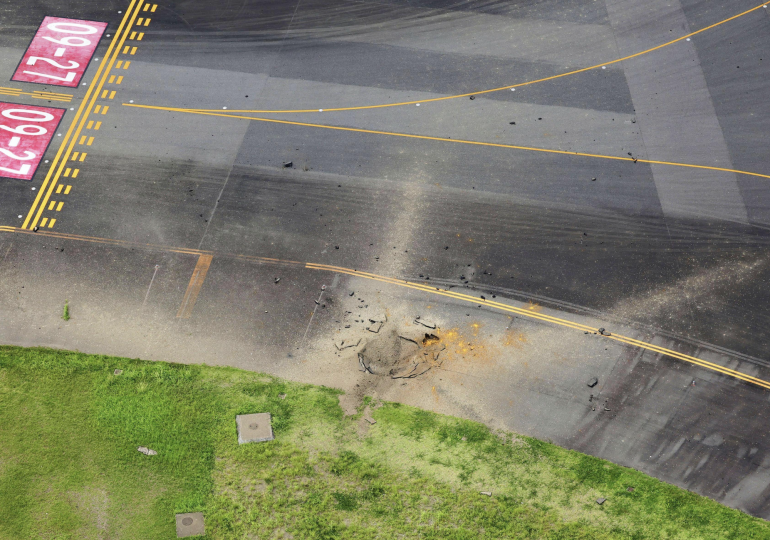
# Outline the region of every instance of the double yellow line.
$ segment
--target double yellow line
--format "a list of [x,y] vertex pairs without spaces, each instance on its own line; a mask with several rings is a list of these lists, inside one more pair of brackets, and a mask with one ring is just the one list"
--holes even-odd
[[[48,202],[69,159],[71,153],[86,123],[100,93],[141,7],[145,0],[132,0],[109,46],[103,62],[99,66],[92,82],[83,100],[77,110],[74,118],[54,158],[43,183],[22,225],[22,229],[32,229],[37,225]],[[97,85],[92,83],[98,81]]]
[[17,89],[5,87],[0,87],[0,95],[5,95],[17,97],[24,95],[39,99],[51,101],[71,102],[73,95],[69,94],[38,91],[27,92],[20,89]]
[[409,288],[492,308],[537,320],[593,334],[638,348],[651,351],[696,365],[770,390],[770,382],[719,365],[714,363],[646,342],[613,333],[599,334],[599,329],[568,320],[539,313],[529,309],[519,308],[502,303],[489,300],[484,300],[474,296],[445,290],[419,283],[416,283],[340,267],[312,263],[308,263],[304,266],[309,269],[320,270],[360,277],[403,287]]
[[[307,263],[250,255],[224,253],[188,248],[174,247],[122,240],[47,231],[41,231],[38,236],[124,247],[135,247],[145,249],[200,256],[206,256],[209,262],[214,256],[232,258],[265,264],[302,267],[313,270],[343,274],[412,289],[461,301],[489,307],[535,320],[593,334],[603,338],[611,339],[633,347],[639,348],[674,358],[770,390],[770,382],[714,363],[653,344],[617,334],[598,334],[599,329],[573,321],[540,313],[531,309],[521,308],[490,300],[483,300],[474,296],[441,289],[427,285],[342,267],[313,263]],[[0,232],[34,234],[22,229],[10,226],[0,226]]]

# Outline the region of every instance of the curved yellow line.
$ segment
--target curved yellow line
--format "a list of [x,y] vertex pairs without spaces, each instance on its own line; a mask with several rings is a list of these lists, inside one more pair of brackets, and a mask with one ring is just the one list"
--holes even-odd
[[[638,57],[660,49],[691,37],[746,15],[768,4],[764,3],[716,23],[662,44],[634,54],[596,65],[534,80],[502,87],[455,95],[428,99],[373,105],[349,107],[329,108],[320,107],[312,109],[278,110],[233,110],[230,112],[239,113],[281,114],[292,113],[308,113],[331,112],[361,110],[413,105],[479,95],[517,88],[552,80],[596,69]],[[189,109],[190,111],[209,112],[216,112],[222,109]]]
[[234,115],[220,112],[209,112],[186,109],[136,104],[123,103],[124,106],[173,112],[230,118],[264,122],[362,133],[374,134],[463,144],[522,150],[576,156],[664,165],[729,172],[751,176],[770,179],[770,175],[740,170],[710,166],[627,157],[558,150],[507,144],[438,137],[422,135],[355,128],[264,118]]

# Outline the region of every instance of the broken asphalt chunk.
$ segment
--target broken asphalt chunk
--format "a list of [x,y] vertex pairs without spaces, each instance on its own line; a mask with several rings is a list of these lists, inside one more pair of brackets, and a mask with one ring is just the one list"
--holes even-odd
[[283,167],[286,168],[290,168],[293,166],[293,162],[291,161],[286,161],[288,162],[283,162]]
[[367,326],[367,330],[374,333],[379,333],[379,332],[382,328],[385,322],[381,321],[373,321],[369,320],[373,323],[368,327]]
[[140,452],[146,455],[157,455],[156,451],[143,446],[140,446],[136,449]]
[[598,383],[598,379],[597,377],[593,377],[587,382],[587,386],[591,388],[595,387]]
[[607,499],[601,497],[597,499],[596,502],[599,505],[603,505],[603,504],[606,500]]
[[436,325],[435,323],[423,320],[418,317],[419,318],[416,318],[414,322],[423,326],[427,328],[434,329],[436,329]]
[[492,495],[492,493],[488,491],[481,491],[479,492],[482,496],[483,495],[491,497]]
[[362,354],[358,354],[359,366],[360,366],[359,370],[365,372],[369,372],[367,373],[373,374],[373,372],[370,368],[370,367],[365,364],[364,359]]
[[357,339],[359,340],[349,340],[351,341],[342,340],[339,344],[335,343],[335,346],[339,351],[349,348],[358,346],[361,342],[361,338]]

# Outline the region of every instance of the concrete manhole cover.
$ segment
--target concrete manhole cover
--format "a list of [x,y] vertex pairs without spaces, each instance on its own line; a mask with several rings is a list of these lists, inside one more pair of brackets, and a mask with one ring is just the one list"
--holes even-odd
[[203,512],[195,512],[191,513],[176,514],[176,527],[177,537],[180,538],[194,536],[201,536],[205,534]]
[[236,422],[239,444],[254,442],[263,442],[273,440],[274,437],[271,425],[271,417],[270,413],[255,413],[257,414],[240,415],[236,416]]

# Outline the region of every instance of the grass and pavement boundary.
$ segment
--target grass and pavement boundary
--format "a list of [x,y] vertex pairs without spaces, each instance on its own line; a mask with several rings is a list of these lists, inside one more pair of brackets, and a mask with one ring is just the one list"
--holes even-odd
[[[344,416],[338,402],[339,390],[284,381],[268,375],[229,368],[154,362],[47,349],[0,346],[0,539],[155,539],[176,538],[174,514],[201,511],[205,514],[206,539],[450,539],[455,540],[521,538],[544,539],[770,539],[770,524],[634,470],[532,438],[492,430],[479,423],[436,414],[400,404],[365,399],[356,415]],[[235,415],[270,411],[275,438],[272,442],[237,445]],[[155,450],[156,456],[137,452],[139,445]]]

